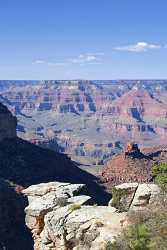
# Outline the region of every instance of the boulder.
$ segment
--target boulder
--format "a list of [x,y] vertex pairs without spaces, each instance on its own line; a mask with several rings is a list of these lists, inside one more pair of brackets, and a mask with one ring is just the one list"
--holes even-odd
[[[117,190],[124,191],[124,193],[121,197],[120,195],[120,209],[126,211],[128,211],[134,197],[136,190],[137,189],[139,184],[135,182],[136,183],[125,183],[115,186],[116,191]],[[113,198],[112,198],[109,203],[109,206],[112,206],[113,200]]]
[[137,189],[133,200],[131,205],[130,209],[140,209],[145,207],[149,204],[153,203],[155,201],[156,197],[160,192],[160,188],[155,184],[140,184]]

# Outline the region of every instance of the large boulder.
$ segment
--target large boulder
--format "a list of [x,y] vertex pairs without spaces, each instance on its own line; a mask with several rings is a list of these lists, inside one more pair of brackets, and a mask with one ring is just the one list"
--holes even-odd
[[50,182],[48,183],[42,183],[35,185],[33,185],[23,190],[22,193],[28,197],[29,203],[35,199],[41,197],[42,197],[47,194],[53,193],[58,197],[72,197],[76,195],[82,194],[86,194],[87,193],[86,186],[83,184],[74,184],[58,182]]
[[140,184],[137,189],[135,193],[135,195],[130,208],[133,209],[141,209],[145,207],[149,204],[153,204],[156,199],[156,197],[160,192],[160,188],[155,184]]

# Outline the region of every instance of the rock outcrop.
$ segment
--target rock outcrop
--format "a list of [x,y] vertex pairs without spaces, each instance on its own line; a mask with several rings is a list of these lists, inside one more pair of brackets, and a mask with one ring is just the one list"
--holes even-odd
[[[150,205],[155,204],[157,198],[160,193],[160,188],[155,184],[150,184],[142,183],[144,184],[136,183],[125,183],[115,186],[115,189],[121,191],[124,191],[124,193],[122,192],[122,196],[120,196],[119,205],[119,207],[120,211],[137,210],[143,209],[148,207]],[[113,202],[113,197],[109,203],[109,206],[112,206]]]
[[33,186],[23,190],[23,194],[28,196],[30,202],[28,206],[25,210],[26,214],[26,224],[30,229],[33,235],[34,243],[34,250],[83,250],[90,249],[94,250],[105,249],[106,243],[109,241],[113,241],[115,236],[121,231],[121,225],[120,221],[125,219],[126,213],[117,214],[115,208],[104,206],[95,206],[97,205],[90,206],[91,202],[92,202],[90,197],[85,195],[85,185],[80,184],[76,185],[65,183],[51,182],[53,183],[45,183]]
[[141,183],[146,182],[150,182],[151,180],[150,172],[151,168],[156,161],[151,153],[147,155],[147,154],[142,153],[138,147],[137,144],[133,143],[128,143],[125,147],[124,151],[123,153],[116,156],[112,159],[107,162],[103,170],[102,171],[102,179],[107,183],[111,183],[115,185],[127,182],[137,182]]
[[125,191],[119,202],[124,209],[121,211],[112,206],[112,200],[108,206],[98,206],[92,203],[91,197],[86,194],[85,185],[54,182],[30,186],[21,192],[28,197],[29,203],[25,210],[26,214],[26,224],[32,233],[34,241],[34,250],[105,250],[107,242],[113,242],[115,237],[121,232],[122,228],[128,224],[127,211],[145,209],[150,205],[155,203],[156,198],[160,191],[159,187],[154,184],[124,183],[115,187],[116,190]]
[[137,144],[133,142],[128,143],[126,146],[125,144],[124,153],[125,158],[129,156],[134,157],[140,157],[141,155],[141,153],[139,148]]

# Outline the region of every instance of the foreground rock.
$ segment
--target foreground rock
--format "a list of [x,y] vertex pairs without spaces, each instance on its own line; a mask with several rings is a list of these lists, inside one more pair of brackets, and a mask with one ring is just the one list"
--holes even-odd
[[76,250],[97,249],[97,250],[104,249],[108,241],[113,241],[115,236],[120,232],[121,228],[120,220],[125,218],[125,213],[119,214],[114,212],[116,210],[109,207],[91,206],[83,206],[74,210],[72,206],[65,206],[67,207],[59,208],[54,211],[47,214],[44,221],[45,226],[41,234],[41,249],[46,250],[55,249],[53,250],[59,249],[63,250],[70,249]]
[[34,241],[34,250],[68,250],[105,249],[106,243],[109,241],[113,241],[114,237],[120,232],[122,224],[119,222],[125,220],[126,213],[117,214],[115,208],[104,206],[95,206],[97,205],[89,206],[93,203],[90,196],[86,195],[86,189],[85,185],[79,184],[72,184],[66,183],[53,182],[49,183],[45,183],[31,186],[23,191],[23,194],[28,196],[29,202],[29,206],[25,209],[26,215],[26,224],[32,232]]

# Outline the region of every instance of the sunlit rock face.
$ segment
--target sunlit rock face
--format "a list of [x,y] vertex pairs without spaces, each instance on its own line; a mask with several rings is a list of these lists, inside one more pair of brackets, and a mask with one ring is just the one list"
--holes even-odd
[[8,138],[12,138],[16,137],[16,127],[17,123],[16,116],[15,118],[12,114],[4,105],[0,104],[0,141],[2,141],[4,139]]
[[114,207],[104,206],[98,206],[91,202],[91,197],[85,195],[85,191],[86,186],[82,184],[75,184],[56,182],[51,182],[49,183],[43,183],[31,186],[24,190],[22,193],[28,197],[29,203],[25,210],[26,216],[26,225],[31,230],[34,242],[34,250],[87,250],[95,250],[106,249],[106,243],[109,241],[114,241],[114,237],[119,234],[122,228],[120,221],[126,221],[126,212],[120,213],[116,213],[116,209]]

